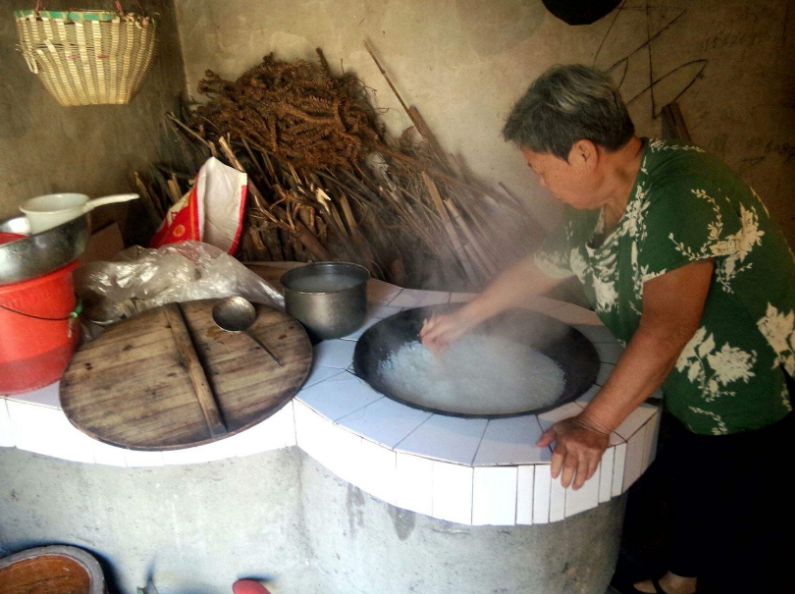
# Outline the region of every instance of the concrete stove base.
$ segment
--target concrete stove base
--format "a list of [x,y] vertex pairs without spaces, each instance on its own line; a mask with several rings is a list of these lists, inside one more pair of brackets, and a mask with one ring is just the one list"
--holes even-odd
[[556,523],[528,526],[469,526],[445,521],[401,509],[382,502],[338,478],[308,457],[302,471],[304,518],[310,547],[327,594],[474,594],[495,593],[520,594],[605,594],[617,561],[624,511],[625,495],[593,509]]
[[123,594],[131,594],[152,575],[160,594],[227,594],[234,579],[246,576],[266,576],[275,594],[405,594],[409,593],[458,594],[492,592],[562,594],[604,594],[615,566],[624,511],[624,496],[557,523],[533,526],[463,526],[400,509],[380,501],[341,480],[296,448],[201,464],[147,468],[120,468],[69,462],[2,447],[0,451],[0,474],[3,478],[0,500],[0,547],[12,552],[41,544],[64,543],[85,548],[106,562],[106,579]]

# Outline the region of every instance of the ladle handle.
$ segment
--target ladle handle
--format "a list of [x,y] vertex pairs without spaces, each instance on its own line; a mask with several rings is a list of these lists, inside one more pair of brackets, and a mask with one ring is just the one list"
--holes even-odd
[[136,193],[131,193],[127,194],[119,194],[111,195],[89,200],[83,205],[83,214],[90,211],[97,207],[113,203],[124,202],[140,198],[140,195]]
[[274,353],[265,345],[263,341],[256,336],[251,330],[244,330],[244,332],[264,350],[279,366],[283,365]]
[[213,436],[226,434],[228,430],[224,422],[220,406],[210,386],[203,368],[194,347],[187,324],[179,304],[170,304],[165,306],[164,312],[170,326],[180,358],[186,369],[209,431]]

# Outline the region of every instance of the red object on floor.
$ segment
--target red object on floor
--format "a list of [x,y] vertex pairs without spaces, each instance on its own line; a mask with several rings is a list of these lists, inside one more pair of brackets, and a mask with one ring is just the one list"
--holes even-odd
[[233,594],[270,594],[269,590],[263,586],[260,582],[249,579],[237,580],[232,586]]

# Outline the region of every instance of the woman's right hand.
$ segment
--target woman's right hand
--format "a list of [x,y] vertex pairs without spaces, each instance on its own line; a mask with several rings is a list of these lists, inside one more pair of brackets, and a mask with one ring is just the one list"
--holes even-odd
[[426,321],[420,331],[419,336],[423,345],[434,352],[442,352],[453,342],[478,324],[477,320],[464,307],[451,314],[434,315]]

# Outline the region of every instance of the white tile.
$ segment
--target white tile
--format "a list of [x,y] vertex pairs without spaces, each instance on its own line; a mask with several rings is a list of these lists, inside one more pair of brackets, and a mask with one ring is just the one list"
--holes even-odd
[[335,425],[301,402],[294,402],[297,442],[299,447],[307,454],[341,478],[350,482],[355,482],[358,477],[359,449],[361,442],[361,438],[341,427]]
[[529,525],[533,523],[533,498],[535,465],[524,465],[517,467],[517,485],[516,508],[516,525]]
[[310,406],[315,410],[332,420],[336,420],[377,400],[384,397],[364,381],[350,374],[346,373],[327,380],[321,383],[300,391],[296,396],[296,399]]
[[60,409],[59,390],[59,382],[56,382],[39,389],[23,393],[8,396],[8,400],[14,400],[19,402],[38,405]]
[[359,459],[356,480],[356,485],[374,497],[390,504],[396,504],[398,498],[397,487],[396,456],[395,452],[381,445],[362,438],[359,448]]
[[433,517],[463,524],[471,525],[472,511],[472,496],[473,468],[444,462],[434,461],[433,465],[432,488],[432,513]]
[[355,485],[361,484],[364,470],[361,466],[360,458],[363,439],[337,425],[332,425],[329,429],[327,440],[324,444],[325,451],[320,462],[340,478]]
[[60,408],[39,404],[34,404],[16,399],[6,401],[16,445],[19,449],[57,458],[76,462],[93,463],[92,445],[94,440],[71,424]]
[[591,325],[595,326],[603,324],[596,313],[583,307],[569,303],[565,303],[562,307],[552,310],[549,315],[569,325]]
[[542,430],[536,415],[526,415],[518,417],[502,418],[489,420],[474,461],[475,466],[518,464],[532,464],[538,462],[548,462],[550,458],[549,448],[540,448],[535,445],[542,434]]
[[367,301],[371,303],[384,304],[390,303],[401,291],[401,287],[396,286],[380,280],[372,279],[367,283]]
[[415,308],[448,303],[450,298],[450,293],[445,291],[430,291],[409,289],[405,289],[390,302],[390,305],[403,308]]
[[396,505],[401,508],[430,516],[432,512],[433,490],[433,462],[429,459],[403,453],[396,452]]
[[397,450],[442,460],[464,464],[471,464],[473,460],[487,423],[486,419],[479,418],[475,419],[446,416],[435,414],[402,441],[395,446]]
[[627,446],[622,489],[625,492],[636,482],[643,472],[644,448],[646,441],[646,433],[647,425],[643,425],[628,441]]
[[627,440],[622,437],[622,436],[615,432],[611,432],[609,442],[609,446],[616,446],[621,444],[625,444]]
[[16,444],[19,449],[50,456],[58,457],[62,430],[64,422],[69,423],[60,409],[27,403],[16,398],[9,398],[6,403]]
[[560,421],[577,415],[583,411],[582,407],[576,402],[570,402],[540,414],[538,416],[543,432],[550,428],[553,424]]
[[601,388],[601,386],[593,385],[576,399],[577,403],[584,407],[594,398]]
[[551,478],[550,485],[549,523],[563,520],[565,517],[566,498],[570,489],[565,489],[561,483],[561,478],[560,475],[556,478]]
[[660,410],[655,406],[647,403],[643,403],[630,413],[624,421],[614,431],[626,440],[628,440],[650,419]]
[[610,500],[612,496],[611,494],[615,453],[615,447],[608,447],[604,453],[600,465],[601,465],[599,477],[598,502],[602,503]]
[[616,342],[605,342],[603,343],[595,343],[594,346],[602,363],[607,363],[616,364],[624,351],[624,347]]
[[570,487],[566,490],[565,505],[565,517],[567,518],[571,516],[593,508],[597,506],[599,502],[599,491],[602,466],[601,462],[594,475],[584,483],[580,489],[576,490]]
[[472,525],[500,525],[507,526],[516,524],[517,472],[516,467],[482,467],[474,469],[473,482]]
[[109,466],[122,467],[126,467],[125,456],[125,449],[120,447],[114,446],[94,439],[91,450],[95,463]]
[[130,467],[155,467],[164,465],[163,452],[159,451],[146,451],[124,450],[124,456],[125,466]]
[[295,444],[295,427],[291,402],[272,415],[245,430],[217,442],[224,441],[229,451],[234,453],[229,457],[241,457],[290,446]]
[[623,494],[623,484],[627,445],[625,442],[614,447],[614,458],[613,475],[611,489],[611,495],[614,497]]
[[305,389],[338,375],[345,372],[343,371],[345,370],[334,367],[321,366],[316,363],[313,366],[311,371],[301,389]]
[[4,397],[0,397],[0,447],[14,447],[16,444],[11,421],[6,403],[6,399]]
[[193,447],[163,451],[163,465],[192,464],[231,459],[252,454],[256,448],[254,443],[248,440],[245,432]]
[[546,464],[537,464],[535,467],[533,490],[533,524],[544,524],[549,522],[549,513],[551,484],[550,465]]
[[574,324],[573,327],[580,332],[595,345],[600,343],[615,344],[620,346],[609,329],[602,325]]
[[452,304],[469,302],[479,294],[477,293],[451,293],[449,302]]
[[331,424],[331,421],[318,413],[310,407],[299,400],[294,399],[293,404],[295,419],[296,435],[297,445],[307,454],[318,460],[322,455],[324,449],[323,442]]
[[63,459],[72,461],[92,464],[96,462],[95,454],[94,453],[96,440],[78,429],[68,421],[68,419],[61,413],[62,420],[61,424],[62,428],[57,433],[61,441],[56,457]]
[[612,373],[615,367],[615,365],[603,362],[602,362],[598,371],[596,381],[595,379],[595,384],[599,386],[604,386],[607,381]]
[[314,346],[314,365],[343,369],[347,368],[352,363],[356,342],[337,339],[325,340]]
[[388,398],[381,398],[337,420],[340,424],[367,438],[392,448],[405,438],[425,421],[431,417],[432,413],[413,408]]

